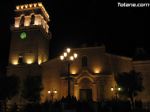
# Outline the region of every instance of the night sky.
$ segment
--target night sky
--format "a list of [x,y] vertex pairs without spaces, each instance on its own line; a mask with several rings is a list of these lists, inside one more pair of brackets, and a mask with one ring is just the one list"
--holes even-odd
[[[81,45],[86,43],[89,46],[93,46],[96,44],[100,45],[105,44],[107,51],[111,53],[116,54],[128,56],[133,56],[136,47],[144,47],[147,52],[150,52],[150,45],[148,40],[150,36],[150,16],[149,18],[150,12],[150,8],[119,8],[116,3],[120,1],[109,0],[109,2],[106,2],[107,0],[100,1],[96,0],[42,0],[40,2],[42,1],[46,9],[51,17],[51,22],[49,23],[51,32],[53,36],[50,42],[50,57],[58,56],[61,51],[67,46],[72,47],[81,47]],[[0,57],[0,67],[7,65],[7,63],[11,33],[10,32],[10,26],[14,21],[13,16],[14,18],[14,10],[16,5],[27,3],[32,3],[38,0],[4,0],[0,5],[0,50],[1,50]]]

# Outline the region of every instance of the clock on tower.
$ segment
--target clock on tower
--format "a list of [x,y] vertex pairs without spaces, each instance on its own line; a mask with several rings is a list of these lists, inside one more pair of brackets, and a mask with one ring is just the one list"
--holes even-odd
[[26,32],[21,32],[20,35],[20,37],[22,40],[27,38],[27,36]]

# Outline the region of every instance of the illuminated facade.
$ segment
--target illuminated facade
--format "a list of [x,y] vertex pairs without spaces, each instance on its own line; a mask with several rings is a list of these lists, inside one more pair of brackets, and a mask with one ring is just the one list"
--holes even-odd
[[[20,79],[24,79],[27,74],[42,74],[42,78],[44,89],[42,92],[42,101],[49,97],[49,94],[53,93],[53,99],[60,99],[63,97],[67,96],[67,82],[65,78],[67,71],[66,63],[61,61],[60,61],[58,57],[54,58],[55,59],[48,60],[49,48],[49,41],[51,38],[51,33],[49,30],[48,22],[50,21],[49,16],[45,9],[41,3],[36,3],[32,4],[28,4],[17,6],[15,11],[16,13],[15,21],[11,28],[12,33],[9,58],[9,63],[7,71],[8,75],[16,75],[20,77]],[[133,69],[137,71],[142,72],[144,77],[144,85],[145,89],[143,93],[137,98],[141,98],[145,101],[150,101],[150,90],[148,87],[149,83],[146,79],[146,77],[149,77],[150,72],[149,67],[150,69],[150,61],[134,61],[130,58],[114,55],[107,53],[104,46],[100,46],[98,47],[91,47],[77,48],[72,50],[80,55],[75,61],[71,63],[70,69],[70,73],[73,79],[71,82],[71,95],[76,96],[76,98],[81,100],[92,99],[95,101],[99,101],[105,99],[111,99],[115,94],[110,90],[117,85],[114,80],[114,75],[120,72],[128,72]]]

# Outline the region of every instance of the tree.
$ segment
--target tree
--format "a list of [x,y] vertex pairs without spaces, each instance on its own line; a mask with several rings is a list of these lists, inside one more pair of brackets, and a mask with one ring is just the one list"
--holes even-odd
[[9,75],[11,76],[6,75],[6,73],[0,73],[0,101],[2,101],[4,106],[4,111],[6,111],[7,104],[6,106],[6,104],[8,99],[10,99],[14,96],[17,95],[19,88],[18,90],[19,86],[19,78],[18,77],[14,75]]
[[115,76],[115,79],[119,87],[120,86],[122,89],[123,90],[119,93],[129,98],[130,99],[132,108],[134,108],[134,97],[138,95],[138,93],[142,91],[144,88],[142,83],[143,79],[142,78],[142,74],[139,72],[137,72],[133,70],[129,71],[131,72],[124,72],[120,73]]
[[34,102],[39,103],[40,101],[41,92],[43,88],[42,83],[41,75],[28,75],[24,81],[23,84],[22,93],[22,97],[28,101],[33,103]]

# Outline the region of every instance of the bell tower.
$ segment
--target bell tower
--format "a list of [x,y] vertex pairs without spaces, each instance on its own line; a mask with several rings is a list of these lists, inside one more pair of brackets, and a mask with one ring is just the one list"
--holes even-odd
[[14,23],[11,27],[11,33],[12,33],[10,49],[9,58],[9,64],[14,65],[18,65],[22,63],[27,64],[34,64],[32,63],[42,64],[42,63],[47,61],[48,60],[49,48],[49,41],[51,38],[51,32],[49,31],[49,27],[48,22],[50,21],[49,16],[42,3],[35,3],[31,4],[27,4],[21,5],[16,6],[15,13]]
[[32,4],[28,4],[20,5],[16,6],[15,13],[14,22],[12,26],[11,27],[11,39],[9,57],[9,64],[7,67],[7,75],[15,75],[19,77],[20,81],[19,93],[10,101],[10,104],[15,102],[19,104],[24,103],[21,96],[22,92],[22,88],[24,79],[29,75],[42,75],[42,70],[40,65],[44,62],[48,61],[49,47],[49,41],[51,38],[51,32],[49,31],[49,27],[48,22],[50,21],[49,16],[44,7],[41,3],[34,3]]

